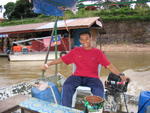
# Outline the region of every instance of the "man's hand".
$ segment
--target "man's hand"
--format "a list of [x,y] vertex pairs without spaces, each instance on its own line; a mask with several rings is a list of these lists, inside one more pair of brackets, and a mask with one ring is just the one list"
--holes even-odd
[[61,58],[57,59],[56,59],[43,65],[41,68],[41,69],[45,71],[46,70],[47,70],[49,66],[62,63],[63,61],[62,62]]
[[126,77],[124,76],[120,76],[122,82],[126,82]]
[[128,77],[124,76],[120,75],[122,76],[118,75],[123,73],[119,73],[121,72],[119,71],[118,70],[113,64],[110,64],[110,65],[106,67],[113,73],[119,76],[120,76],[122,82],[127,82],[128,81],[129,83],[130,79]]
[[122,82],[130,82],[130,79],[128,77],[124,76],[120,76]]
[[48,64],[44,64],[41,68],[42,70],[46,71],[48,68]]

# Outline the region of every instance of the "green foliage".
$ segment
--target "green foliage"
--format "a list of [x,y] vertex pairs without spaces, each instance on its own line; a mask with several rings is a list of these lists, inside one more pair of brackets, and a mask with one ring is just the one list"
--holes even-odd
[[28,18],[20,20],[21,19],[16,20],[18,19],[14,20],[8,20],[4,22],[0,23],[0,26],[9,26],[14,25],[27,24],[34,23],[47,22],[54,21],[55,19],[55,17],[53,16],[48,16],[46,17],[39,18],[39,17],[32,18]]
[[72,11],[68,10],[65,12],[65,17],[68,18],[74,17],[74,15]]
[[21,19],[26,18],[35,17],[38,15],[34,13],[33,14],[32,8],[32,4],[28,2],[30,1],[27,0],[19,0],[15,3],[10,2],[5,5],[6,13],[5,11],[5,16],[7,16],[9,20],[16,19]]
[[[141,8],[132,9],[128,7],[124,7],[122,8],[108,9],[90,11],[92,10],[85,10],[84,8],[80,8],[78,12],[76,13],[78,14],[74,14],[70,11],[69,10],[65,11],[65,19],[75,18],[92,17],[100,17],[104,20],[102,21],[150,21],[150,9],[149,7]],[[0,22],[0,26],[13,25],[22,24],[43,22],[52,21],[56,18],[53,16],[38,15],[38,17],[24,19],[20,20],[8,21],[1,23]],[[64,19],[64,17],[60,17],[60,19]]]
[[15,7],[15,3],[11,2],[7,3],[4,7],[6,9],[4,13],[4,17],[10,18],[13,11]]
[[37,18],[44,18],[49,17],[43,14],[41,14],[37,16],[39,17]]

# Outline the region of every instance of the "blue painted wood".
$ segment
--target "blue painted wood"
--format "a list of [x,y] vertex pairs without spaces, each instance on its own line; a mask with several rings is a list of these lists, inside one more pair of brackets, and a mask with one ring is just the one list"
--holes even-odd
[[54,83],[50,82],[48,82],[48,86],[51,87],[44,90],[42,90],[42,91],[37,88],[38,87],[33,87],[31,90],[32,97],[34,97],[42,100],[47,101],[51,103],[55,103],[60,104],[61,102],[61,95],[58,89]]
[[20,104],[21,107],[31,110],[42,113],[85,113],[82,111],[78,110],[67,107],[52,103],[45,101],[35,98],[33,98],[33,97],[21,103]]
[[138,113],[145,113],[146,111],[147,106],[150,106],[150,91],[142,91],[140,94],[138,106]]

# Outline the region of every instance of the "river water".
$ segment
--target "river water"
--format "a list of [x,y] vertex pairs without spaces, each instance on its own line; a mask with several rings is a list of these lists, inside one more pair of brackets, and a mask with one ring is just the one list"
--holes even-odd
[[[124,71],[129,78],[130,76],[131,82],[129,85],[129,93],[135,95],[139,95],[140,91],[143,90],[150,90],[150,81],[149,83],[150,77],[150,53],[142,52],[118,52],[120,53],[114,52],[108,52],[110,53],[105,53],[110,61],[121,71]],[[44,63],[42,61],[24,62],[9,62],[7,58],[1,57],[0,60],[0,87],[3,87],[21,82],[30,80],[38,78],[40,78],[42,73],[41,69],[41,65]],[[59,73],[64,74],[62,75],[68,76],[71,74],[72,70],[72,66],[70,65],[68,66],[64,64],[59,64],[58,67]],[[52,66],[51,68],[46,71],[45,76],[54,75],[55,70],[55,66]],[[106,75],[108,75],[109,71],[108,71],[104,68],[102,68],[101,75],[101,77],[103,81],[106,80]]]

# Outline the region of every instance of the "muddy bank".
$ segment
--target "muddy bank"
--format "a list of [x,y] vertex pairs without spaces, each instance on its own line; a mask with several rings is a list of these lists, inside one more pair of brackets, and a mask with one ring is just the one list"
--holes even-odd
[[125,21],[117,22],[114,21],[110,22],[106,22],[104,23],[104,27],[106,31],[106,34],[102,34],[98,41],[103,43],[104,44],[119,44],[121,43],[142,44],[150,43],[150,23],[148,20],[147,22],[143,21],[131,22],[133,21]]
[[[105,44],[101,46],[101,50],[105,51],[106,52],[150,52],[150,44]],[[100,48],[100,46],[97,46],[97,48]]]

